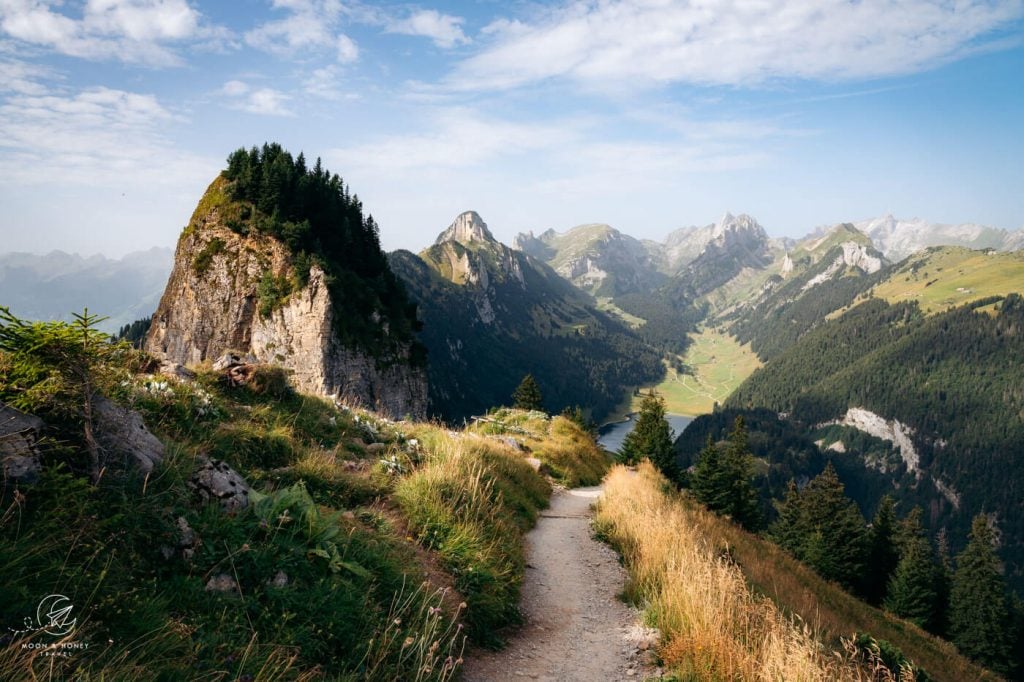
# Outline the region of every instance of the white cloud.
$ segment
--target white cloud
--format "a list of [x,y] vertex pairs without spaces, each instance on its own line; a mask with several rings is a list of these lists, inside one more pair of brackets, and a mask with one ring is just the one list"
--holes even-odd
[[337,38],[337,59],[340,63],[345,64],[351,63],[357,61],[359,56],[359,51],[357,46],[353,40],[344,34],[340,34]]
[[283,18],[263,23],[245,34],[245,40],[248,45],[281,57],[309,56],[310,51],[333,50],[339,63],[352,63],[358,58],[358,47],[352,39],[337,29],[344,10],[343,6],[334,0],[274,0],[273,7],[289,13]]
[[56,185],[158,187],[192,185],[197,177],[211,177],[219,164],[182,151],[165,138],[165,129],[183,121],[167,109],[152,95],[100,87],[73,92],[48,91],[43,94],[14,94],[0,104],[0,185]]
[[182,57],[168,44],[205,42],[221,42],[229,39],[230,32],[224,28],[205,24],[201,15],[184,0],[87,0],[82,7],[80,18],[63,13],[63,3],[49,0],[1,0],[0,5],[0,31],[19,41],[45,47],[66,55],[95,60],[113,59],[156,66],[179,65]]
[[1022,16],[1022,0],[998,2],[990,0],[880,0],[807,2],[726,0],[678,3],[661,0],[619,1],[597,0],[568,4],[532,22],[499,20],[482,31],[494,41],[488,48],[458,65],[450,81],[456,89],[510,88],[551,79],[568,79],[596,88],[616,88],[676,82],[704,84],[751,85],[775,79],[859,79],[915,72],[957,57],[970,50],[990,32]]
[[457,45],[469,43],[469,39],[464,33],[461,26],[464,22],[462,18],[439,13],[435,10],[419,10],[403,20],[389,22],[387,30],[392,33],[430,38],[438,47],[449,49]]
[[0,59],[0,93],[11,92],[29,95],[37,95],[46,93],[46,88],[39,80],[52,74],[43,66],[26,62],[18,59]]
[[352,92],[346,92],[341,88],[340,77],[340,68],[335,65],[330,65],[322,68],[315,69],[303,79],[302,86],[303,92],[311,96],[330,101],[339,101],[347,99],[359,99],[359,94]]
[[231,80],[224,84],[222,88],[223,94],[233,97],[241,96],[249,92],[250,88],[246,83],[236,80]]
[[287,107],[287,102],[292,98],[283,92],[269,88],[253,88],[243,81],[231,80],[224,84],[221,89],[222,94],[229,98],[229,107],[258,115],[281,116],[295,116],[294,112]]

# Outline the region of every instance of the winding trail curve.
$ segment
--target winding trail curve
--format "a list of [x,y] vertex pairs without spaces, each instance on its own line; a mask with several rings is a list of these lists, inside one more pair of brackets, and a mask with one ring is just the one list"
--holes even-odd
[[527,536],[527,566],[520,604],[526,625],[513,636],[504,649],[496,652],[477,652],[466,661],[463,679],[469,682],[497,682],[520,679],[535,679],[553,681],[607,681],[632,680],[661,675],[652,664],[656,633],[638,626],[639,613],[618,599],[627,578],[614,550],[591,537],[591,506],[601,494],[599,487],[556,491],[537,525]]

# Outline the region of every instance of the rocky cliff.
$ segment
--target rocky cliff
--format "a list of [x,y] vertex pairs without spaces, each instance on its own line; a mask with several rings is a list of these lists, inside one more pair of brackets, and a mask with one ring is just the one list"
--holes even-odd
[[[292,255],[281,241],[259,233],[239,234],[227,226],[229,209],[222,177],[213,183],[177,244],[173,269],[145,343],[146,350],[169,361],[190,365],[214,360],[228,350],[255,357],[256,361],[279,365],[292,371],[292,382],[298,390],[334,397],[397,417],[407,415],[422,417],[426,413],[427,388],[425,371],[410,364],[409,349],[374,358],[369,352],[343,344],[335,331],[335,312],[323,270],[314,264],[303,287],[282,284],[297,281]],[[277,286],[276,294],[267,294]]]

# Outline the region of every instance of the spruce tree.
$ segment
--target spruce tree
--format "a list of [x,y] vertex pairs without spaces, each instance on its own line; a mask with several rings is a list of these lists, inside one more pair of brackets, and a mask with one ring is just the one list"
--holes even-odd
[[523,379],[512,395],[513,402],[513,406],[518,409],[529,410],[543,410],[543,401],[541,392],[538,384],[532,374],[527,374]]
[[722,471],[721,454],[709,433],[705,447],[699,454],[690,479],[691,489],[697,500],[712,510],[720,509],[724,502],[721,496],[722,492]]
[[790,480],[787,487],[787,491],[782,501],[775,504],[778,516],[770,530],[770,534],[775,543],[799,559],[801,555],[803,538],[806,530],[801,505],[802,501],[798,487],[794,481]]
[[865,577],[863,590],[865,598],[873,604],[880,604],[886,596],[886,589],[900,559],[896,538],[896,526],[895,503],[891,496],[885,495],[880,502],[869,531],[868,567]]
[[920,521],[921,514],[911,513],[903,523],[900,551],[900,558],[889,584],[884,603],[886,609],[919,627],[932,631],[936,630],[938,610],[937,571],[930,544]]
[[655,395],[647,395],[643,400],[633,429],[626,437],[620,451],[620,458],[627,463],[635,463],[644,458],[648,459],[671,480],[675,480],[677,473],[673,443],[673,435],[669,424],[665,417],[666,412],[664,399]]
[[857,584],[865,565],[867,549],[867,532],[864,520],[855,503],[844,495],[844,486],[830,462],[823,472],[818,476],[800,493],[799,515],[796,523],[796,556],[810,565],[826,579],[834,580],[852,590]]
[[753,456],[750,450],[747,430],[743,416],[737,416],[723,458],[724,479],[727,486],[727,507],[724,511],[749,530],[760,529],[762,520],[757,493],[751,482],[753,475]]
[[955,644],[962,653],[997,672],[1004,674],[1010,672],[1012,657],[1011,652],[1010,615],[1001,563],[996,553],[994,535],[984,514],[979,514],[974,518],[968,544],[957,557],[957,566],[952,583],[950,602],[950,633]]

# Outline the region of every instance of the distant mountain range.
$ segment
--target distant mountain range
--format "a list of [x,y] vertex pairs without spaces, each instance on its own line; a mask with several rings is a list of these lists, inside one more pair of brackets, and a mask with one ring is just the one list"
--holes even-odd
[[156,308],[171,269],[174,255],[172,249],[155,247],[148,250],[131,253],[117,260],[98,255],[87,257],[55,250],[45,255],[15,253],[0,254],[0,303],[22,318],[44,320],[70,320],[72,314],[88,307],[89,311],[109,318],[99,326],[112,333],[137,319],[151,315]]

